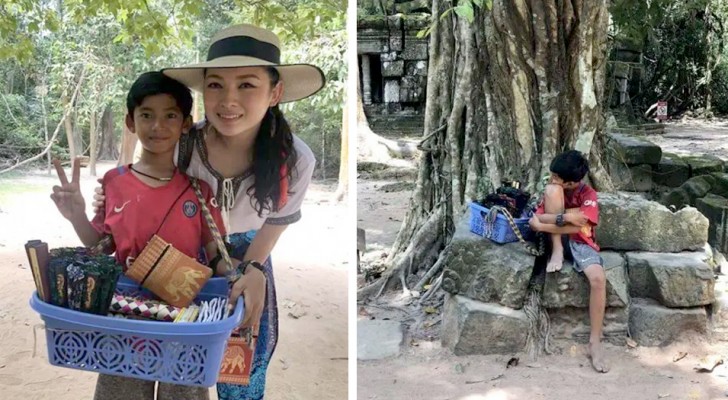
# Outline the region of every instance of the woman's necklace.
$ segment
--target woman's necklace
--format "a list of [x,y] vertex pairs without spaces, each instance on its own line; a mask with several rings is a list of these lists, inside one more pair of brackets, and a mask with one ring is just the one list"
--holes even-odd
[[130,164],[129,169],[139,174],[152,179],[163,182],[168,182],[172,180],[172,177],[166,178],[161,178],[147,174],[138,170],[133,168]]

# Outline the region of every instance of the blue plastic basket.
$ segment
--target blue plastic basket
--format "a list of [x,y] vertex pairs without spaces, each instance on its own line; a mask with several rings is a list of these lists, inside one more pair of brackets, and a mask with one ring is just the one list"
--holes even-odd
[[[501,244],[515,242],[519,241],[507,219],[500,213],[497,214],[495,221],[492,225],[486,222],[486,217],[490,210],[474,202],[470,202],[470,231],[478,235],[487,238],[494,242]],[[530,218],[514,218],[515,223],[525,240],[531,240],[533,235],[528,222]]]
[[[232,315],[220,321],[201,323],[177,323],[124,319],[79,312],[43,302],[34,291],[29,305],[41,315],[45,325],[49,361],[52,365],[101,373],[192,386],[210,387],[216,384],[228,338],[233,330],[243,320],[244,302],[240,298]],[[228,287],[225,278],[211,278],[196,299],[207,301],[217,297],[228,297]],[[147,294],[150,293],[122,275],[117,283],[117,292],[127,295]]]

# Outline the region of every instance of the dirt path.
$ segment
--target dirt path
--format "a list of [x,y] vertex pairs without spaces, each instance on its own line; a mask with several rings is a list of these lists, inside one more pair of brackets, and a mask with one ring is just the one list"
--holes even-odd
[[673,122],[666,124],[665,134],[661,135],[649,135],[645,137],[655,144],[660,146],[664,151],[684,155],[692,154],[697,155],[712,155],[724,160],[728,160],[728,120],[724,119],[715,119],[711,121],[701,120],[684,119],[678,122]]
[[[535,364],[529,364],[525,355],[518,355],[521,361],[518,366],[506,369],[506,364],[512,356],[455,356],[449,351],[437,348],[437,342],[421,342],[417,347],[407,346],[405,354],[390,360],[358,362],[358,400],[381,399],[493,400],[562,400],[573,399],[596,400],[649,400],[653,399],[680,400],[712,400],[725,399],[728,388],[728,367],[719,366],[710,374],[697,373],[692,369],[699,358],[716,350],[716,346],[707,346],[699,344],[683,344],[662,348],[644,348],[630,349],[608,345],[606,354],[613,370],[606,374],[598,374],[592,370],[584,352],[584,346],[564,344],[563,354],[540,358]],[[690,355],[674,363],[671,358],[679,351],[687,351]]]
[[[693,368],[703,356],[720,353],[728,363],[728,347],[725,342],[707,343],[699,339],[662,348],[631,348],[606,344],[607,357],[613,370],[607,374],[599,374],[593,371],[586,356],[584,345],[571,342],[557,342],[555,355],[543,356],[531,366],[524,354],[496,356],[456,356],[439,345],[439,322],[432,329],[433,337],[422,341],[422,332],[406,332],[401,354],[397,357],[383,360],[357,362],[358,399],[519,400],[609,399],[630,400],[664,399],[695,400],[715,400],[728,398],[728,365],[719,366],[710,374],[696,373]],[[367,231],[367,250],[362,259],[370,262],[389,250],[407,210],[411,191],[383,192],[380,188],[395,181],[359,180],[357,189],[358,213],[357,225]],[[714,122],[694,121],[668,124],[667,133],[661,136],[652,135],[647,138],[665,150],[682,154],[712,154],[728,160],[728,121],[719,120]],[[414,320],[399,293],[391,293],[370,306],[359,306],[359,319],[388,319],[401,321],[405,326],[412,325]],[[512,356],[518,356],[521,362],[518,367],[506,369],[506,363]],[[672,358],[681,350],[689,355],[676,363]]]
[[[268,372],[267,400],[342,399],[347,397],[347,274],[352,244],[342,242],[347,236],[347,211],[345,206],[328,203],[335,189],[334,185],[314,184],[303,207],[303,219],[285,232],[273,254],[280,315],[280,339]],[[34,286],[22,245],[29,239],[42,239],[54,247],[80,245],[72,228],[57,212],[48,196],[56,178],[40,173],[0,178],[0,301],[0,398],[5,399],[30,398],[40,400],[75,400],[92,398],[96,377],[94,373],[55,367],[48,365],[44,331],[38,330],[37,356],[33,358],[33,326],[42,322],[39,317],[27,304]],[[82,170],[82,187],[88,200],[95,185],[87,170]],[[98,169],[100,175],[113,166],[105,164]],[[301,314],[301,310],[306,314],[296,319],[288,313]],[[212,399],[218,398],[211,389]]]

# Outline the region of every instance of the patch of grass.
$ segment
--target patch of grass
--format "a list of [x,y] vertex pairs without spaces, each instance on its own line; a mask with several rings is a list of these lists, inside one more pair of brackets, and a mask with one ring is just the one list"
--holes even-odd
[[[16,179],[13,180],[12,171],[9,176],[7,175],[0,179],[0,205],[9,202],[11,198],[20,194],[48,192],[50,194],[48,186],[40,183],[31,183]],[[19,174],[16,178],[23,176]]]

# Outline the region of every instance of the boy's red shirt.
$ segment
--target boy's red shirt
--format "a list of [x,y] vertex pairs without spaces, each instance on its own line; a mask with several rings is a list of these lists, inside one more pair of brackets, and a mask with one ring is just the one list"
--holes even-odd
[[[578,242],[585,243],[597,251],[601,250],[595,241],[594,227],[599,223],[599,208],[597,198],[597,191],[582,182],[579,187],[571,191],[564,190],[565,202],[565,209],[579,208],[587,218],[589,222],[580,232],[569,235],[569,239]],[[536,214],[545,214],[543,198],[537,207]]]
[[[112,235],[116,246],[115,259],[126,269],[141,252],[154,234],[159,229],[158,235],[184,254],[197,259],[201,247],[214,240],[205,220],[197,198],[187,176],[176,170],[172,180],[165,185],[156,188],[147,185],[132,174],[127,166],[122,166],[107,172],[104,176],[102,185],[106,196],[104,213],[95,215],[91,225],[99,232]],[[202,193],[221,235],[225,235],[224,226],[220,211],[208,185],[204,181],[199,181]],[[171,206],[170,214],[164,219]]]

